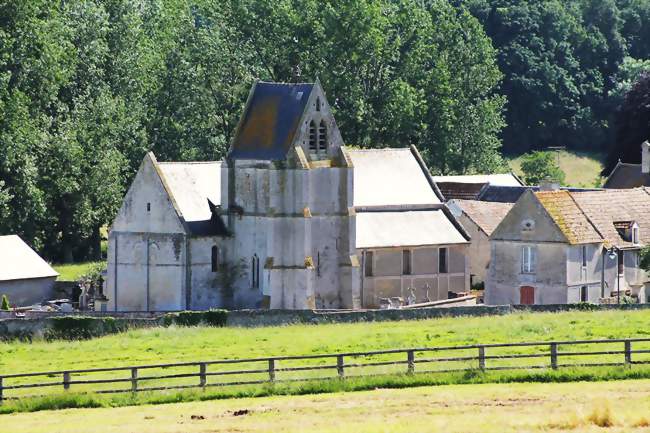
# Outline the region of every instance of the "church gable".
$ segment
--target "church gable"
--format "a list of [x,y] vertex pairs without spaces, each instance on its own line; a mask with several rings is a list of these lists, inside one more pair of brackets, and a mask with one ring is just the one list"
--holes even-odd
[[145,157],[124,199],[121,207],[111,227],[111,231],[162,233],[186,233],[183,222],[176,209],[173,199],[169,194],[163,182],[156,159],[153,154],[149,153]]

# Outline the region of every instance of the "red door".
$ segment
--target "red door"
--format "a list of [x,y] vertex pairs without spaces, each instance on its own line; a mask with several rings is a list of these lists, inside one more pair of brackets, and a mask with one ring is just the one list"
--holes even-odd
[[520,304],[525,305],[533,305],[535,301],[534,294],[534,287],[528,286],[521,286],[520,289]]

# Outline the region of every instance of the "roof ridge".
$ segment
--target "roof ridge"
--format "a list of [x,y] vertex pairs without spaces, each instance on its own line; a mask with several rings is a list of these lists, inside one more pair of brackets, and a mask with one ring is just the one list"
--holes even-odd
[[158,162],[159,165],[170,165],[179,164],[177,165],[184,164],[189,164],[187,165],[194,164],[219,164],[223,163],[223,159],[218,161],[185,161],[187,162],[181,161],[176,161]]

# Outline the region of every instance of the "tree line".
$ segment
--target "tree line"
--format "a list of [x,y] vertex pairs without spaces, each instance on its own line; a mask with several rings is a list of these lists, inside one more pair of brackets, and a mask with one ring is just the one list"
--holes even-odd
[[612,142],[612,117],[639,70],[639,60],[650,58],[650,6],[646,0],[535,0],[146,0],[28,1],[0,0],[0,233],[17,233],[52,261],[94,258],[99,254],[100,227],[110,223],[145,152],[152,149],[161,160],[217,160],[224,156],[251,85],[255,80],[310,81],[320,78],[347,144],[365,147],[418,146],[433,172],[446,174],[502,171],[507,169],[500,151],[521,152],[553,144],[603,150]]

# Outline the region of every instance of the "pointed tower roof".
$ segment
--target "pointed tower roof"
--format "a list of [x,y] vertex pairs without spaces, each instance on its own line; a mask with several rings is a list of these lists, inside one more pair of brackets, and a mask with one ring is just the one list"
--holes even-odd
[[257,82],[253,86],[235,134],[229,153],[230,158],[239,159],[281,160],[285,159],[298,130],[310,95],[316,83],[283,83]]

